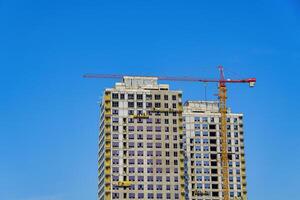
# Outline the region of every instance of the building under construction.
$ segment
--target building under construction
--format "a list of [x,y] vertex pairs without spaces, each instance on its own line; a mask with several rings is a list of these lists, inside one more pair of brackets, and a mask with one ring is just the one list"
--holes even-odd
[[[256,82],[256,78],[240,79],[224,79],[223,66],[220,66],[220,79],[206,79],[186,77],[151,77],[91,74],[83,75],[87,78],[122,78],[122,82],[116,84],[114,88],[105,89],[101,105],[99,141],[98,196],[99,200],[108,199],[192,199],[215,200],[246,199],[246,183],[244,149],[243,115],[231,113],[226,105],[227,93],[226,83],[248,83],[251,88]],[[199,101],[188,101],[183,108],[182,101],[182,92],[170,90],[169,85],[156,83],[158,80],[218,83],[219,95],[219,102]]]
[[99,200],[122,199],[184,199],[184,153],[182,149],[183,133],[182,114],[183,110],[182,101],[182,92],[170,90],[168,85],[157,83],[157,78],[143,77],[124,77],[123,83],[116,83],[115,87],[105,90],[101,105],[100,126],[99,143],[98,196]]
[[[220,119],[219,106],[218,102],[212,101],[187,101],[184,106],[183,120],[184,134],[185,164],[186,173],[185,190],[186,199],[195,200],[202,199],[219,200],[223,198],[222,185],[221,146],[220,126],[221,128]],[[231,113],[230,109],[227,109],[227,136],[228,158],[229,182],[229,195],[232,200],[235,197],[246,197],[246,183],[244,149],[243,115],[241,114]]]

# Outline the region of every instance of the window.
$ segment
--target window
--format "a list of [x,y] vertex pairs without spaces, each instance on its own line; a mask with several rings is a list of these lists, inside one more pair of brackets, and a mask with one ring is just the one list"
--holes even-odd
[[176,95],[172,95],[172,100],[176,100]]
[[161,99],[161,95],[157,94],[155,96],[155,100],[160,100]]
[[156,143],[156,148],[161,148],[162,144],[161,146],[161,143]]
[[119,160],[117,159],[113,159],[112,163],[115,164],[119,164]]
[[146,94],[146,99],[148,100],[152,100],[152,95],[150,94]]
[[138,193],[138,199],[144,199],[144,194],[142,193]]
[[112,169],[113,173],[118,173],[119,172],[119,168],[117,167],[113,167]]
[[162,156],[162,152],[160,151],[156,151],[156,156],[161,157]]
[[135,172],[135,168],[134,167],[130,167],[129,169],[129,173],[134,173]]
[[134,148],[134,142],[129,142],[128,146],[130,147],[128,148]]
[[114,99],[118,99],[118,93],[112,93],[112,98]]
[[161,132],[161,127],[160,126],[156,126],[155,129],[156,132]]
[[113,142],[112,146],[115,147],[119,147],[119,143],[117,142]]
[[128,154],[130,156],[134,156],[135,155],[134,151],[129,151]]
[[173,135],[173,140],[176,141],[177,141],[177,137],[178,139],[177,135]]
[[134,99],[134,94],[128,94],[128,99]]
[[137,107],[139,108],[143,108],[143,102],[137,102]]
[[133,108],[134,106],[134,102],[128,102],[128,106],[129,108]]
[[[152,132],[153,130],[152,126],[147,126],[147,129],[146,129],[148,132]],[[148,138],[147,137],[147,139],[148,139]],[[152,138],[151,137],[151,139],[152,139]]]
[[118,134],[113,134],[113,139],[119,139]]
[[120,99],[125,99],[125,94],[120,94]]
[[135,194],[133,193],[129,193],[129,197],[130,199],[134,199],[135,198]]
[[147,151],[147,156],[153,156],[153,151]]
[[129,176],[128,180],[129,178],[129,181],[135,181],[135,177],[133,176]]
[[119,127],[117,126],[113,126],[113,131],[118,131],[119,129]]
[[194,128],[196,129],[200,129],[200,124],[194,124]]
[[151,184],[147,186],[148,191],[149,190],[153,190],[153,188],[154,188],[152,184]]
[[119,102],[115,101],[112,102],[112,107],[119,107]]
[[129,163],[128,161],[129,164],[134,164],[135,163],[134,159],[129,159]]
[[151,108],[152,107],[152,103],[150,102],[146,102],[146,106],[147,108]]
[[[153,135],[151,134],[147,134],[147,140],[152,140],[153,139]],[[147,129],[148,131],[148,126]],[[152,127],[151,126],[151,128],[152,128]]]
[[133,115],[134,114],[134,110],[128,110],[128,115]]
[[113,123],[118,123],[119,122],[119,118],[115,117],[113,117],[112,120]]
[[157,176],[156,179],[157,182],[162,182],[162,176]]
[[162,193],[157,193],[157,199],[162,199]]
[[143,156],[143,151],[139,151],[137,152],[138,156]]
[[134,126],[128,126],[128,130],[129,132],[133,132],[134,130]]
[[153,119],[152,118],[148,118],[146,121],[148,124],[153,122]]
[[137,98],[138,100],[142,100],[143,99],[143,95],[141,94],[137,94]]
[[143,163],[143,159],[138,159],[138,165],[143,165],[144,161]]
[[168,100],[168,95],[164,95],[164,100]]
[[156,140],[161,140],[161,135],[160,134],[156,134],[155,137]]

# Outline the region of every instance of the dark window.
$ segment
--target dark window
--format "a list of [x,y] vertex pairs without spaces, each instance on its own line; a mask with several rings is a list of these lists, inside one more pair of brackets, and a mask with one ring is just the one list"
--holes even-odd
[[119,106],[119,102],[113,101],[112,103],[112,107],[118,107]]
[[210,144],[216,144],[216,140],[215,139],[211,139],[210,142]]
[[128,99],[134,99],[134,94],[128,94]]
[[216,125],[214,124],[210,124],[209,127],[209,129],[216,129]]
[[112,93],[112,98],[114,99],[118,99],[118,93]]
[[128,106],[129,108],[133,108],[134,106],[134,102],[128,102]]
[[137,102],[137,107],[139,108],[143,108],[143,102]]
[[143,99],[143,95],[141,94],[137,94],[137,98],[138,100],[142,100]]
[[152,100],[152,95],[151,94],[147,94],[146,97],[147,100]]
[[158,108],[160,108],[161,107],[161,103],[155,103],[155,107]]
[[217,148],[215,147],[210,147],[210,151],[217,151]]
[[216,137],[216,132],[210,132],[210,136],[212,137]]
[[157,95],[159,94],[155,95],[155,100],[160,100],[161,99],[161,95]]

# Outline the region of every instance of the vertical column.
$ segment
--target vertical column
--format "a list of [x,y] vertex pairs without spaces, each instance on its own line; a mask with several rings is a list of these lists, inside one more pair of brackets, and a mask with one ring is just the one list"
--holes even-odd
[[105,102],[104,106],[105,112],[105,117],[104,121],[105,129],[104,128],[105,136],[105,199],[107,200],[111,199],[111,92],[106,91],[105,94],[105,98],[104,96]]

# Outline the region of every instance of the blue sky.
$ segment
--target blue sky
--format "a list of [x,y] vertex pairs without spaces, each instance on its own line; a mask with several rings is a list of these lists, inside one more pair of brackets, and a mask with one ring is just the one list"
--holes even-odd
[[[97,149],[98,101],[104,88],[113,86],[115,80],[88,80],[80,77],[85,73],[116,73],[150,75],[198,76],[216,78],[218,74],[216,67],[220,64],[224,65],[227,77],[233,78],[248,77],[255,77],[259,80],[255,89],[249,89],[247,85],[229,85],[229,105],[234,112],[241,112],[245,114],[245,136],[249,199],[262,200],[297,199],[300,176],[299,148],[300,144],[299,124],[300,22],[300,3],[296,0],[208,1],[96,1],[64,0],[40,1],[0,0],[0,137],[0,200],[95,200],[97,195]],[[185,100],[204,99],[204,85],[195,83],[170,83],[172,89],[183,89]],[[212,84],[207,87],[208,99],[215,99],[216,85]]]

